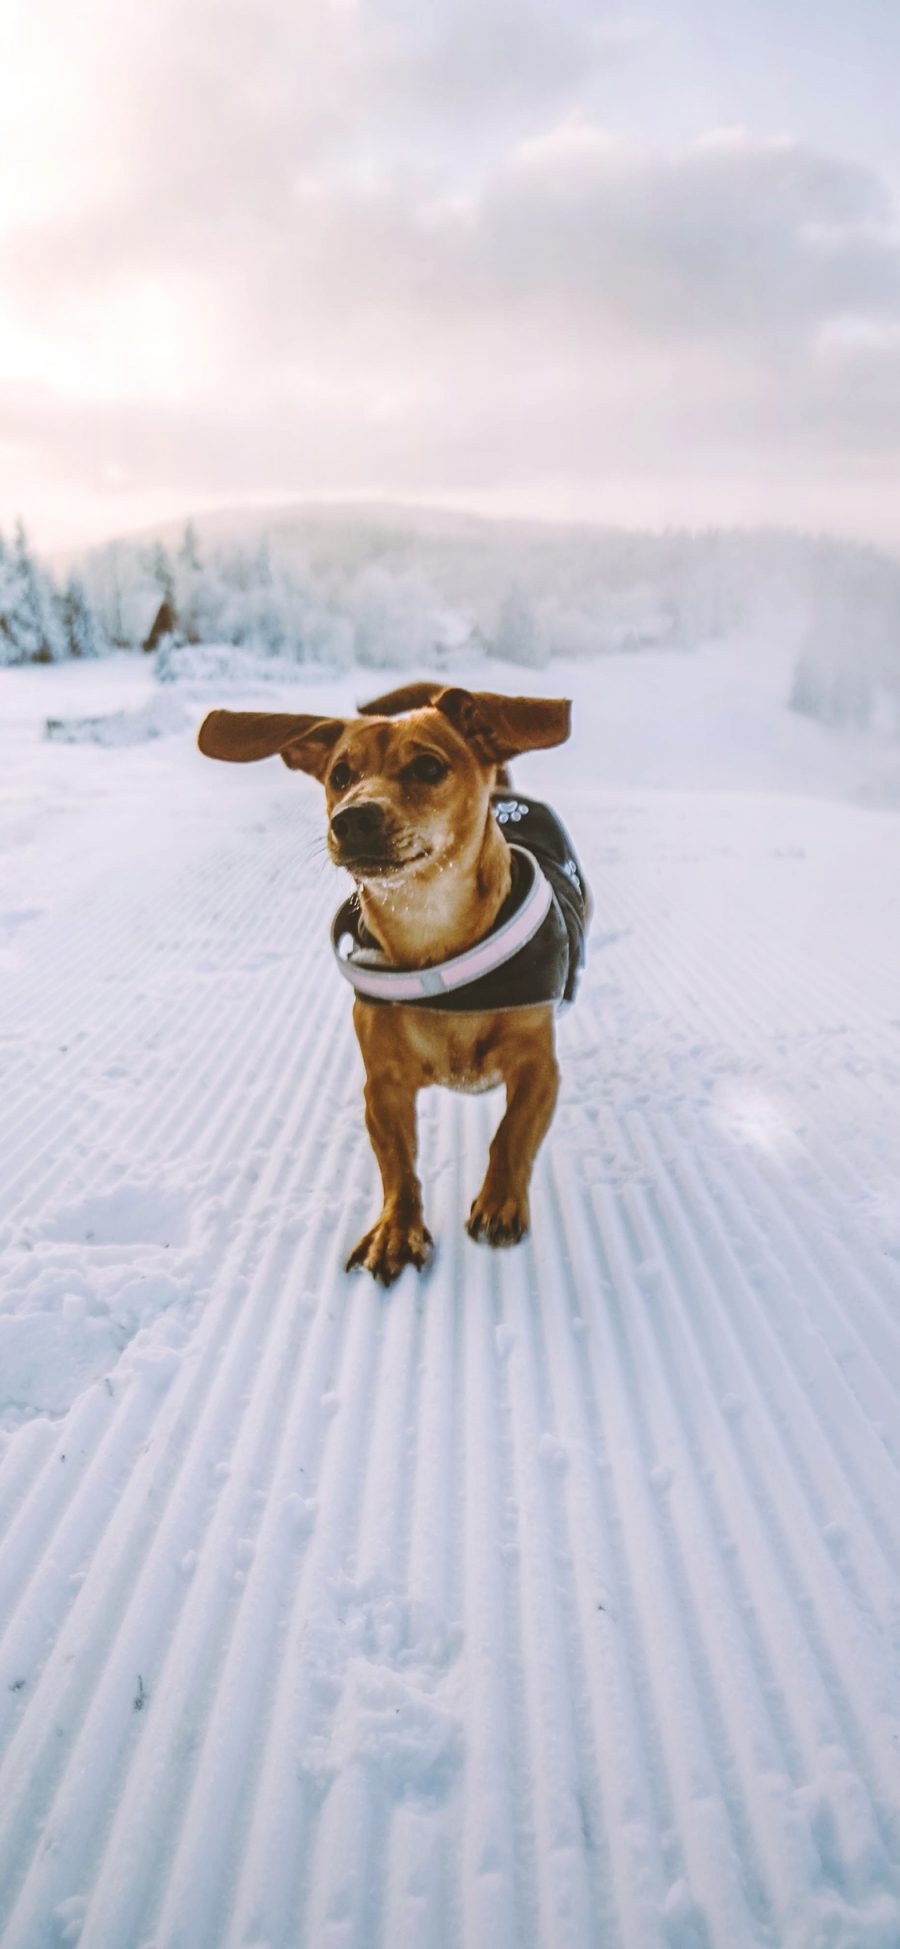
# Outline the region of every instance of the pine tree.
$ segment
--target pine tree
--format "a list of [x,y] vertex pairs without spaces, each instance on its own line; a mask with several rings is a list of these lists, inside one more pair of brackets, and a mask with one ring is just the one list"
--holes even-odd
[[172,564],[164,545],[157,541],[142,553],[142,566],[149,579],[160,592],[161,598],[169,601],[174,610],[175,598],[175,576]]
[[19,521],[11,555],[7,554],[4,563],[3,613],[5,634],[9,648],[5,661],[50,663],[63,660],[68,650],[55,590],[48,574],[38,566],[31,553],[24,525]]
[[14,617],[17,598],[17,579],[14,572],[11,554],[0,531],[0,665],[8,665],[21,661],[14,634]]
[[810,654],[803,653],[799,656],[794,672],[788,702],[789,708],[802,715],[817,718],[825,717],[825,687],[820,674]]
[[541,640],[532,607],[518,586],[514,585],[507,591],[500,608],[494,633],[493,652],[497,657],[537,668],[546,662],[546,649]]
[[73,572],[69,577],[61,601],[61,611],[69,653],[72,657],[95,657],[104,653],[105,645],[98,620],[90,604],[84,584],[80,576]]
[[178,554],[178,561],[185,569],[194,572],[199,572],[202,566],[200,554],[198,537],[193,522],[189,520],[186,524],[180,548]]
[[204,596],[204,574],[197,535],[193,523],[189,521],[186,525],[176,561],[175,574],[174,606],[180,631],[190,645],[200,641],[203,634]]
[[267,535],[263,535],[259,541],[254,560],[254,578],[258,587],[267,589],[272,586],[273,578],[270,543]]

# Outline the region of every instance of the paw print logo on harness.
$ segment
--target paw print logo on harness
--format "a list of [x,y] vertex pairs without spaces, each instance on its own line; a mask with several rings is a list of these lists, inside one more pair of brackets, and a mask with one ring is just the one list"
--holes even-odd
[[513,798],[506,800],[497,801],[494,805],[495,816],[500,824],[504,825],[510,822],[517,824],[528,815],[529,809],[528,805]]

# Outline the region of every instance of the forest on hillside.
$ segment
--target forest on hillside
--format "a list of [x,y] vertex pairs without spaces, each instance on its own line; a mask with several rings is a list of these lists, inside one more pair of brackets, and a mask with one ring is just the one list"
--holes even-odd
[[487,656],[540,670],[556,656],[587,658],[660,649],[681,653],[732,640],[746,656],[779,652],[791,674],[784,700],[792,709],[827,724],[900,733],[900,561],[877,548],[820,538],[730,531],[652,534],[415,516],[354,517],[345,512],[272,521],[271,530],[204,534],[190,521],[174,540],[118,541],[91,552],[61,579],[37,556],[21,523],[9,541],[0,534],[0,666],[99,657],[116,650],[156,652],[159,677],[177,681],[182,649],[203,645],[239,646],[248,656],[341,670],[354,666],[440,668]]

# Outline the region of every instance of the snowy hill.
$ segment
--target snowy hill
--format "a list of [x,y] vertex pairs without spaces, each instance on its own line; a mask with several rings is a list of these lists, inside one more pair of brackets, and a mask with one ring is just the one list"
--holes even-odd
[[653,650],[677,652],[736,637],[782,667],[784,697],[799,711],[828,722],[900,731],[900,559],[863,545],[775,532],[644,533],[485,519],[436,511],[351,505],[243,510],[200,517],[184,531],[174,529],[96,551],[84,566],[106,636],[114,642],[130,641],[125,611],[130,595],[172,599],[181,635],[200,642],[228,641],[254,652],[342,670],[354,664],[440,668],[484,653],[539,669],[555,658],[583,659]]

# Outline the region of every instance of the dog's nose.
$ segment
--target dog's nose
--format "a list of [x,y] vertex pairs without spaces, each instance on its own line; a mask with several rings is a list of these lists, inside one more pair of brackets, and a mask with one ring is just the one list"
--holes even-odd
[[361,846],[383,837],[385,819],[383,808],[374,802],[362,802],[334,813],[331,820],[331,829],[342,845]]

